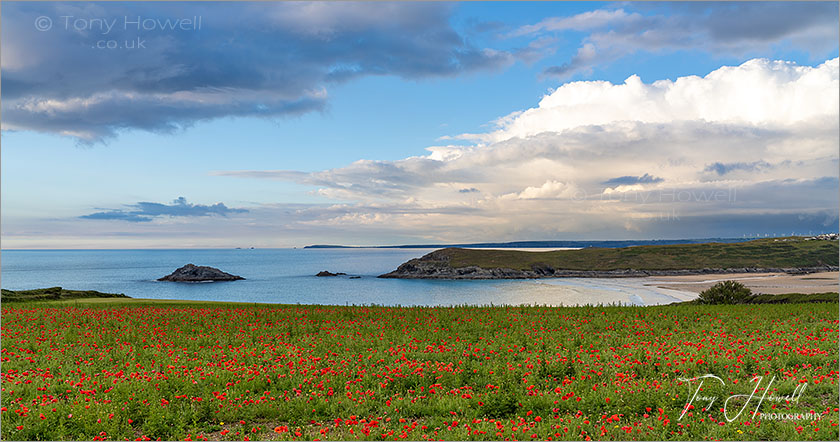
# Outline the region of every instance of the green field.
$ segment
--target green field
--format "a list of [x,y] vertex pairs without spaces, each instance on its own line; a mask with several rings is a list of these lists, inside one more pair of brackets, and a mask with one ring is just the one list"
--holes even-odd
[[[355,307],[268,305],[102,298],[5,304],[2,308],[2,436],[3,440],[283,439],[612,440],[704,440],[838,440],[838,303],[813,304],[702,306],[688,304],[648,307]],[[758,411],[780,413],[780,420],[751,415],[759,397],[730,423],[719,409],[730,395],[751,393],[753,376],[765,376],[761,389],[775,376],[769,395],[789,395],[807,385],[795,401],[765,400]],[[694,386],[679,379],[714,373],[725,385],[707,382],[701,394],[721,398],[706,412],[699,401],[680,419]],[[743,403],[732,399],[726,411],[731,419]]]
[[496,268],[507,268],[517,270],[530,270],[535,267],[548,265],[556,269],[605,271],[626,269],[645,270],[670,270],[716,268],[794,268],[826,266],[837,266],[839,249],[836,241],[805,240],[801,237],[765,239],[737,243],[718,243],[638,246],[621,248],[588,248],[577,250],[562,250],[543,252],[532,252],[509,250],[493,250],[449,248],[437,252],[449,257],[449,266],[456,268],[475,266],[489,269]]

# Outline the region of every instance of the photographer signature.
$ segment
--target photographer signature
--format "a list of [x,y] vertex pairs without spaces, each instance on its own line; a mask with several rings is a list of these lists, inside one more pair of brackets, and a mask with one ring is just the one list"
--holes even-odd
[[[764,376],[756,376],[751,381],[757,381],[754,390],[749,394],[738,394],[730,395],[723,403],[722,410],[727,421],[731,422],[738,418],[746,409],[756,395],[763,381]],[[712,374],[708,374],[692,378],[679,378],[678,380],[684,382],[699,382],[691,398],[684,408],[679,419],[681,419],[692,407],[695,400],[700,401],[708,401],[707,405],[703,408],[704,412],[709,410],[719,397],[715,396],[697,396],[702,389],[704,382],[709,379],[717,381],[723,386],[727,385],[722,379]],[[765,388],[752,413],[751,419],[756,416],[762,403],[766,400],[776,402],[786,401],[787,402],[798,403],[807,386],[807,383],[799,384],[790,395],[767,395],[776,379],[774,375]],[[730,417],[728,413],[727,407],[732,399],[747,399],[734,416]]]

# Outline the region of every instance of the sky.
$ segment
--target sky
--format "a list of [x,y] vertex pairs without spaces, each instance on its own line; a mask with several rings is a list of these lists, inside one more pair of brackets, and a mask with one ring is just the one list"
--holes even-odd
[[3,2],[1,14],[2,113],[0,191],[0,242],[3,248],[129,248],[298,247],[310,244],[376,245],[541,240],[744,237],[837,232],[839,151],[838,2],[632,2],[158,3]]

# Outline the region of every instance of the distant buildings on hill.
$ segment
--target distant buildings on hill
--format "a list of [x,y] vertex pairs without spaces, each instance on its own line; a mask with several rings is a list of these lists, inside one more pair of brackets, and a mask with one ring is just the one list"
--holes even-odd
[[828,233],[826,234],[822,234],[806,238],[804,239],[807,240],[832,240],[836,241],[839,237],[837,233]]

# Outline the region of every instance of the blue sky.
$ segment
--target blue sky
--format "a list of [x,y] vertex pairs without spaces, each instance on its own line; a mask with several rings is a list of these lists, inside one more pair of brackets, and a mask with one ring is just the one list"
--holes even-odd
[[[79,4],[3,2],[2,247],[6,248],[301,246],[309,243],[382,244],[421,242],[599,238],[707,237],[837,230],[837,100],[837,3],[710,3],[682,4],[629,2],[244,4]],[[126,16],[155,20],[201,18],[201,29],[132,29],[124,25]],[[734,201],[666,201],[683,190],[693,199],[712,189],[742,195]],[[100,40],[124,42],[142,38],[146,48],[95,49]],[[798,112],[797,97],[818,96],[814,111]],[[778,112],[761,112],[745,102],[781,103]],[[619,86],[632,76],[639,85],[605,90],[601,81]],[[39,16],[50,19],[50,30],[37,30]],[[117,25],[106,33],[98,24],[111,20]],[[726,141],[704,147],[718,136]]]

